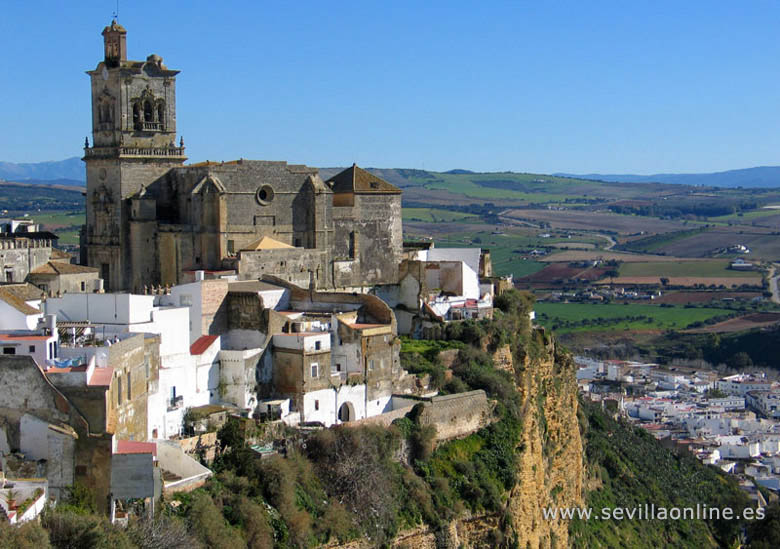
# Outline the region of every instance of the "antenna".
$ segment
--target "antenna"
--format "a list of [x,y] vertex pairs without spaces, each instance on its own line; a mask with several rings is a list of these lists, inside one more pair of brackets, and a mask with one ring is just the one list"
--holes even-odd
[[119,0],[117,0],[116,3],[116,9],[113,15],[113,18],[118,21],[119,17]]

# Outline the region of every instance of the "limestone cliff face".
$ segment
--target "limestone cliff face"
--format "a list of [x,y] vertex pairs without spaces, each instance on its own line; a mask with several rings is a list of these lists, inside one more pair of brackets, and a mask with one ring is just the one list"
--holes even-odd
[[[521,549],[549,549],[569,547],[568,520],[545,520],[543,513],[545,507],[573,507],[583,505],[583,446],[579,431],[576,369],[570,356],[558,351],[554,339],[542,329],[534,329],[535,351],[531,357],[523,348],[513,354],[509,345],[499,347],[493,354],[494,366],[514,375],[517,389],[522,396],[523,414],[522,437],[517,449],[517,483],[508,498],[504,512],[462,516],[443,529],[434,530],[426,525],[399,533],[391,545],[395,548],[416,547],[425,549],[486,548],[500,545],[513,546],[513,535]],[[353,549],[369,547],[371,543],[361,540],[349,544],[328,546]]]
[[544,507],[568,507],[581,506],[583,502],[583,448],[577,416],[578,406],[575,366],[569,356],[556,352],[556,342],[540,328],[534,334],[544,350],[534,360],[526,356],[514,357],[513,367],[518,388],[522,396],[524,408],[522,446],[518,450],[518,481],[507,504],[512,528],[516,533],[520,547],[539,548],[568,547],[568,522],[560,519],[553,521],[545,520],[543,513]]

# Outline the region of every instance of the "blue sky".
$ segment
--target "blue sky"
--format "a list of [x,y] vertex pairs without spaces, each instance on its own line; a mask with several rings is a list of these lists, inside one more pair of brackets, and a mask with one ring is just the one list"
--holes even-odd
[[[780,163],[780,2],[760,2],[336,2],[126,1],[121,2],[119,22],[128,29],[128,55],[135,60],[157,52],[169,67],[181,70],[177,83],[178,125],[192,161],[245,158],[289,161],[317,166],[343,166],[356,162],[362,166],[493,171],[639,173],[712,171]],[[90,132],[88,71],[102,58],[102,31],[115,9],[115,1],[25,2],[10,0],[0,19],[0,51],[4,56],[0,81],[0,160],[16,162],[55,160],[80,154],[84,138]]]

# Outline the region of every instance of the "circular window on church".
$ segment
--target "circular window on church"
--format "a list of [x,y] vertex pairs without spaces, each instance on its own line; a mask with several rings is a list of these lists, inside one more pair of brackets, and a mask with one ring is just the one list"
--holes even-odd
[[273,188],[269,185],[263,185],[257,189],[256,194],[256,199],[259,204],[264,205],[268,205],[272,200],[273,202],[274,194]]

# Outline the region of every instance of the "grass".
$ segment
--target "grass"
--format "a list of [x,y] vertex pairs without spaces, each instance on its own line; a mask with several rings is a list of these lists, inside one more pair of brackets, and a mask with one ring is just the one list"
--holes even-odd
[[532,203],[560,202],[565,200],[582,198],[582,196],[537,192],[525,192],[512,189],[485,187],[459,177],[441,174],[441,179],[425,184],[426,188],[444,190],[471,197],[489,200],[512,199],[526,201]]
[[660,263],[656,262],[647,262],[625,263],[620,267],[620,276],[625,277],[686,277],[693,278],[700,277],[705,278],[761,277],[760,273],[756,272],[732,270],[727,268],[730,262],[729,260],[707,260],[703,261],[675,262]]
[[58,241],[58,245],[79,245],[79,229],[85,222],[85,211],[79,211],[62,212],[54,211],[43,211],[41,212],[31,212],[30,218],[42,225],[43,230],[47,230],[53,232],[59,237]]
[[453,211],[435,208],[403,208],[402,213],[403,217],[403,221],[415,221],[444,223],[456,221],[461,221],[478,220],[479,216],[470,213]]
[[693,229],[653,235],[632,241],[618,246],[618,249],[642,253],[654,253],[666,246],[672,243],[700,233],[702,229]]
[[435,239],[437,247],[479,247],[490,250],[494,274],[500,276],[511,274],[516,278],[530,275],[544,268],[546,264],[528,259],[523,259],[527,254],[515,252],[518,250],[526,250],[559,244],[564,245],[584,242],[599,245],[604,243],[603,239],[591,236],[580,236],[570,239],[563,237],[540,238],[534,234],[517,234],[513,233],[495,234],[485,231],[471,231],[437,235]]
[[780,215],[780,210],[774,209],[757,209],[759,210],[754,210],[737,214],[738,213],[723,216],[713,217],[709,219],[718,222],[736,222],[738,223],[764,217]]
[[680,306],[665,307],[647,304],[596,304],[574,303],[552,303],[540,302],[535,305],[537,322],[560,333],[580,331],[615,331],[626,330],[630,331],[649,330],[680,330],[695,322],[702,322],[712,318],[734,314],[731,310],[714,308],[691,308]]
[[35,221],[43,225],[47,230],[59,227],[82,226],[85,222],[85,211],[60,212],[52,211],[48,211],[31,213],[30,217]]

